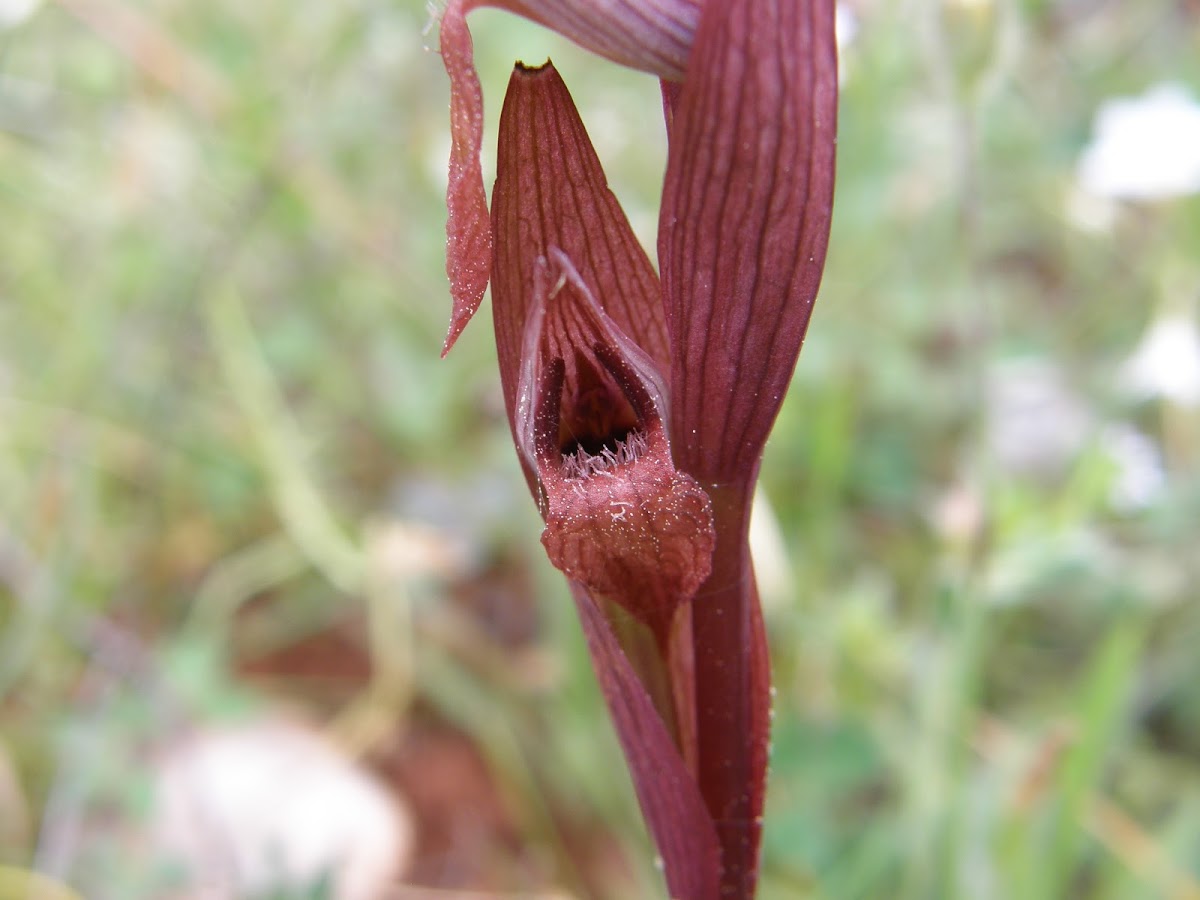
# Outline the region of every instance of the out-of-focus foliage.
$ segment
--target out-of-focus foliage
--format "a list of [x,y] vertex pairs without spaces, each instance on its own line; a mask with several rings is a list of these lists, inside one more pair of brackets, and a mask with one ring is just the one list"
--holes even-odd
[[[504,421],[485,312],[445,361],[437,359],[449,308],[443,268],[447,87],[419,4],[64,0],[34,5],[0,1],[0,880],[30,869],[89,898],[163,897],[173,876],[153,833],[161,761],[195,729],[299,708],[349,755],[364,759],[407,809],[418,838],[406,878],[426,885],[598,897],[654,896],[658,880],[562,583],[546,562]],[[1200,8],[1189,0],[1105,4],[1064,0],[847,2],[838,186],[830,267],[791,394],[765,460],[758,551],[778,688],[763,881],[764,898],[1200,898],[1200,414],[1186,389],[1200,298],[1200,197],[1126,200],[1089,193],[1077,175],[1103,102],[1174,82],[1200,103]],[[657,84],[604,63],[506,15],[483,10],[472,17],[492,134],[510,64],[554,54],[638,232],[652,249],[664,150]]]

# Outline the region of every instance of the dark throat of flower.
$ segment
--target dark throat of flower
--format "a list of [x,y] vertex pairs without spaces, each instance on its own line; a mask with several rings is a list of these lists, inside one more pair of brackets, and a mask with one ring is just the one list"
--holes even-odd
[[[666,393],[654,362],[631,341],[606,314],[565,254],[551,247],[549,259],[539,259],[535,273],[535,297],[525,329],[521,375],[518,388],[517,443],[542,484],[541,504],[547,513],[549,482],[582,481],[597,477],[615,477],[617,471],[636,462],[651,448],[668,450],[664,425]],[[558,276],[553,286],[548,285],[554,268]]]
[[568,387],[566,363],[562,357],[553,357],[544,368],[536,402],[533,452],[539,476],[578,482],[597,477],[615,477],[616,471],[633,464],[647,452],[652,441],[656,444],[665,441],[661,418],[654,400],[619,353],[610,345],[597,341],[590,345],[588,354],[577,348],[573,360],[573,379]]

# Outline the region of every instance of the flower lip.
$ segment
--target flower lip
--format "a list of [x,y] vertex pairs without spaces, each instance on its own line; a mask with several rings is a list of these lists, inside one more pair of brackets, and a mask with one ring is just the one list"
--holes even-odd
[[547,526],[541,538],[552,563],[571,578],[620,604],[664,642],[677,607],[690,599],[711,568],[714,537],[710,499],[693,478],[675,469],[665,427],[667,395],[656,365],[607,315],[565,252],[553,246],[534,265],[534,295],[524,332],[515,424],[518,444],[537,481],[537,500]]

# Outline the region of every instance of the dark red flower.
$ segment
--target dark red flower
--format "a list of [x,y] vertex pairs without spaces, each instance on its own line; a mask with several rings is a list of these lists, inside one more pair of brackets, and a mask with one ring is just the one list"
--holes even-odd
[[[478,170],[480,111],[462,5],[452,5],[443,21],[442,44],[454,89],[448,264],[456,306],[446,347],[453,343],[491,280],[500,374],[508,413],[526,475],[547,525],[542,538],[552,562],[570,578],[595,664],[674,897],[750,897],[754,893],[765,781],[770,691],[766,643],[748,546],[749,509],[763,448],[791,378],[822,272],[832,206],[837,81],[833,0],[708,0],[698,14],[694,4],[523,0],[503,5],[557,28],[597,52],[675,80],[663,81],[670,147],[657,242],[662,283],[616,202],[565,86],[551,65],[515,68],[501,118],[497,177],[489,220]],[[624,28],[635,14],[656,23],[644,33]]]

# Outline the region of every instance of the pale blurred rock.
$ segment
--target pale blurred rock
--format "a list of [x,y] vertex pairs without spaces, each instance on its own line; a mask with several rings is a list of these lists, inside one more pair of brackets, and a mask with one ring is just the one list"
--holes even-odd
[[230,900],[271,891],[300,891],[326,881],[335,900],[373,900],[386,895],[411,856],[414,838],[411,817],[382,785],[318,732],[300,724],[276,719],[210,728],[182,739],[162,757],[155,774],[155,800],[150,837],[160,860],[177,864],[188,876],[187,900]]

